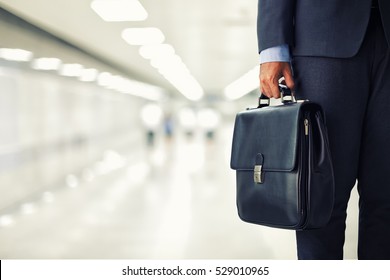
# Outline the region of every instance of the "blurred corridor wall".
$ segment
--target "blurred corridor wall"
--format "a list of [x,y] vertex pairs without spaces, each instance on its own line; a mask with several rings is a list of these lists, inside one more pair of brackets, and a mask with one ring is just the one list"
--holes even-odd
[[[45,191],[65,184],[68,174],[80,174],[101,158],[107,150],[125,151],[143,144],[143,132],[138,114],[140,105],[146,103],[143,99],[111,90],[100,86],[95,82],[83,82],[73,77],[64,77],[53,71],[38,71],[31,68],[31,61],[17,62],[0,58],[0,212]],[[106,71],[116,71],[103,63],[42,31],[1,10],[0,17],[0,48],[15,48],[28,50],[38,57],[58,57],[69,63],[88,64],[89,67],[99,68]]]

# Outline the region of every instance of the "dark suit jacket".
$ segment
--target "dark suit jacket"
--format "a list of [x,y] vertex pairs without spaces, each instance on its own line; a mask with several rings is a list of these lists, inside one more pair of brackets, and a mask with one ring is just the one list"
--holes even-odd
[[[258,5],[258,20],[257,27],[258,29],[259,51],[275,46],[285,44],[289,44],[294,55],[301,56],[351,57],[356,54],[363,40],[368,23],[371,11],[371,0],[259,0]],[[385,32],[388,42],[390,42],[390,0],[379,0],[380,11]]]

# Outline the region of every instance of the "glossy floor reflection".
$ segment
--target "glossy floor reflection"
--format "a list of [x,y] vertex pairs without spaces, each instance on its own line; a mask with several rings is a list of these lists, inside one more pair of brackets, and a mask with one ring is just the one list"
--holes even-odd
[[[112,151],[103,162],[98,163],[77,175],[70,175],[66,178],[64,186],[42,194],[41,198],[22,205],[11,212],[3,213],[0,218],[0,259],[19,258],[34,258],[141,259],[203,259],[296,259],[294,232],[262,227],[241,222],[238,218],[235,205],[235,173],[229,169],[231,126],[227,125],[218,131],[214,141],[208,141],[200,132],[190,139],[183,135],[169,141],[162,139],[157,141],[155,147],[134,147],[134,152],[127,155],[119,155]],[[356,258],[356,197],[354,193],[349,215],[345,258]]]

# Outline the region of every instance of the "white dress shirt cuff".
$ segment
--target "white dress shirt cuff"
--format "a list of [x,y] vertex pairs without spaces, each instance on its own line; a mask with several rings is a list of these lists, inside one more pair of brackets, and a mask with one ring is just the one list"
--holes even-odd
[[291,61],[291,57],[288,44],[284,44],[284,45],[277,46],[266,49],[262,51],[261,52],[259,56],[260,64],[268,62],[289,62]]

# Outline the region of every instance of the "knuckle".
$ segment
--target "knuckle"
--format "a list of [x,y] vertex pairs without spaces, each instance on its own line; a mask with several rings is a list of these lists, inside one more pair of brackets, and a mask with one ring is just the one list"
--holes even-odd
[[267,83],[269,80],[267,77],[263,76],[261,76],[260,79],[261,83]]

